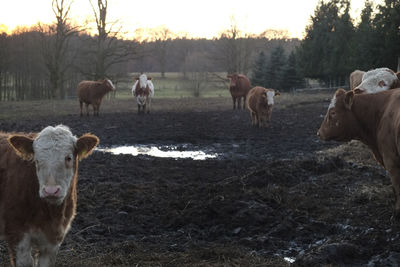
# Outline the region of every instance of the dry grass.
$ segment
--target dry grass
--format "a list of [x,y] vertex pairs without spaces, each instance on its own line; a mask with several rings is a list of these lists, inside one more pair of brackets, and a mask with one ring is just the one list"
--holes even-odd
[[[74,115],[79,115],[80,110],[78,99],[70,99],[68,100],[48,100],[26,101],[18,101],[0,102],[0,120],[16,120],[24,118],[39,118],[45,116]],[[231,97],[227,96],[216,97],[198,98],[193,97],[171,98],[165,98],[155,97],[152,101],[152,112],[168,112],[172,110],[182,112],[186,111],[221,110],[232,109],[232,102]],[[330,99],[332,92],[321,92],[317,93],[283,93],[276,99],[275,108],[280,109],[292,108],[298,105],[308,104],[312,102],[328,103]],[[118,99],[120,98],[105,98],[100,108],[100,115],[106,113],[121,113],[130,112],[137,113],[137,108],[136,101],[132,98]],[[92,112],[92,108],[90,105],[90,112]]]

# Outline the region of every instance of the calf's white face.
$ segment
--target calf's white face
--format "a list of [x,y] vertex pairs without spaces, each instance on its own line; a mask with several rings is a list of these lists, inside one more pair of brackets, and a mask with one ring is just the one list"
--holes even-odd
[[366,72],[363,76],[362,83],[354,89],[356,93],[377,93],[382,91],[389,90],[394,83],[398,80],[397,76],[390,69],[385,68],[381,68],[373,70]]
[[67,194],[74,176],[78,164],[78,160],[87,157],[97,145],[99,141],[97,137],[90,134],[86,134],[78,138],[72,135],[68,127],[61,125],[54,127],[48,126],[39,133],[35,139],[22,135],[14,135],[9,137],[9,142],[19,156],[27,160],[32,160],[35,162],[36,170],[39,186],[39,194],[40,198],[44,199],[50,203],[58,205],[62,203]]
[[58,126],[59,127],[48,127],[41,131],[33,143],[34,159],[36,167],[36,171],[39,183],[39,194],[41,198],[44,198],[52,202],[60,204],[66,195],[72,180],[74,176],[76,156],[74,154],[75,146],[77,139],[67,128]]
[[142,74],[141,76],[140,74],[139,81],[140,88],[145,89],[147,86],[147,81],[148,79],[146,75],[144,74]]

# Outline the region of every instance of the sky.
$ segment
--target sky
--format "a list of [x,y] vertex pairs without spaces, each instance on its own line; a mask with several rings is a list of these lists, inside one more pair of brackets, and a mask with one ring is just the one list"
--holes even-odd
[[[259,34],[268,29],[285,30],[289,32],[290,37],[303,38],[305,28],[310,22],[310,18],[313,14],[319,0],[183,0],[150,0],[146,1],[124,0],[108,0],[108,21],[118,21],[121,25],[128,38],[132,37],[137,28],[153,28],[166,25],[173,33],[188,33],[188,37],[205,38],[217,37],[224,30],[230,28],[232,15],[240,30],[254,34]],[[31,26],[38,22],[47,23],[52,23],[55,17],[51,7],[52,0],[0,0],[0,25],[4,25],[9,29],[13,29],[18,26]],[[93,20],[93,12],[88,0],[74,0],[71,7],[71,17],[80,24],[84,24],[89,20]],[[364,0],[351,0],[351,12],[352,18],[357,18],[364,6]],[[378,4],[383,1],[373,1]],[[92,0],[94,4],[97,0]]]

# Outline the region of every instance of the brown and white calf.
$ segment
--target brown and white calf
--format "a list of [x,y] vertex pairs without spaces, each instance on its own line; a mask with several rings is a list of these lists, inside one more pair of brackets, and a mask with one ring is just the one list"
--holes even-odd
[[362,93],[375,93],[383,91],[400,87],[399,75],[395,73],[395,72],[388,68],[376,68],[368,71],[363,74],[361,83],[353,89],[357,94]]
[[68,230],[75,215],[77,196],[78,161],[89,156],[100,140],[92,134],[85,134],[77,139],[66,126],[60,125],[55,127],[46,127],[39,133],[24,134],[6,133],[0,133],[0,236],[8,244],[11,266],[54,266],[57,252]]
[[373,94],[355,94],[354,91],[346,91],[342,89],[338,89],[332,99],[325,117],[317,133],[321,140],[331,140],[342,141],[359,140],[368,146],[371,150],[375,158],[389,173],[395,196],[395,202],[393,212],[393,218],[400,219],[400,117],[400,90],[388,90]]
[[111,91],[115,91],[116,89],[113,83],[108,79],[101,81],[82,81],[78,84],[77,91],[78,95],[78,99],[80,103],[80,116],[84,115],[82,111],[83,105],[85,102],[87,116],[89,116],[89,110],[88,108],[90,104],[93,106],[93,112],[94,116],[99,116],[99,109],[102,101],[104,97],[107,93]]
[[263,122],[265,118],[265,127],[269,126],[273,108],[274,102],[274,97],[280,95],[279,91],[276,91],[272,89],[268,89],[261,87],[253,87],[249,92],[247,96],[247,106],[250,111],[251,121],[254,126],[262,127]]
[[242,74],[231,74],[226,77],[230,79],[229,90],[231,94],[233,102],[233,109],[240,109],[241,107],[241,100],[243,97],[243,109],[245,108],[246,98],[246,97],[248,93],[251,88],[250,79],[249,81],[248,77]]
[[146,74],[141,74],[140,77],[136,78],[136,81],[132,88],[132,95],[136,98],[138,106],[138,114],[140,114],[142,109],[142,113],[146,113],[144,112],[150,113],[151,104],[151,100],[154,95],[154,86],[152,82],[152,78],[147,76]]

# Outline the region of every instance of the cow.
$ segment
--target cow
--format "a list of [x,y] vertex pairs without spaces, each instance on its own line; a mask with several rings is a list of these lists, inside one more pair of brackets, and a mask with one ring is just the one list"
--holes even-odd
[[354,90],[357,86],[361,84],[363,75],[365,74],[365,72],[360,70],[354,70],[350,75],[350,79],[349,77],[350,83],[350,90]]
[[353,90],[357,93],[376,93],[382,91],[396,88],[400,87],[400,81],[398,75],[388,68],[378,68],[376,69],[370,70],[365,73],[362,78],[362,82],[357,86]]
[[[226,76],[230,79],[230,83],[229,88],[232,98],[233,102],[233,109],[240,109],[241,107],[241,98],[243,98],[243,109],[245,109],[246,97],[250,89],[251,85],[249,80],[247,76],[240,74],[231,74]],[[237,101],[237,105],[236,107],[236,103]]]
[[83,116],[82,109],[83,103],[85,103],[87,116],[89,116],[89,110],[88,108],[90,104],[93,106],[93,112],[94,116],[99,116],[99,109],[103,98],[107,93],[111,91],[115,91],[116,89],[114,85],[111,80],[107,79],[100,81],[81,81],[78,85],[77,89],[78,97],[80,104],[80,116]]
[[272,89],[268,89],[261,87],[257,86],[257,87],[252,88],[249,92],[247,96],[247,107],[249,110],[252,123],[253,127],[254,126],[262,127],[263,122],[265,117],[265,127],[269,127],[273,107],[274,103],[274,97],[280,95],[279,91],[276,91]]
[[342,89],[338,89],[331,100],[327,113],[317,133],[320,139],[326,141],[331,140],[342,141],[359,140],[368,146],[371,150],[376,160],[388,171],[394,191],[395,197],[395,203],[393,209],[393,219],[400,219],[400,111],[400,90],[388,90],[373,94],[356,94],[352,90],[347,92]]
[[78,166],[78,162],[90,155],[99,142],[98,138],[91,134],[85,134],[78,138],[72,134],[68,127],[61,125],[55,127],[49,126],[38,133],[0,133],[0,237],[6,241],[9,250],[11,266],[39,266],[54,266],[58,250],[70,227],[76,213]]
[[138,108],[138,114],[147,112],[148,113],[150,113],[151,104],[151,100],[154,95],[154,86],[152,82],[152,78],[147,76],[146,74],[141,74],[137,79],[136,77],[136,81],[132,88],[132,94],[135,98],[136,97]]

